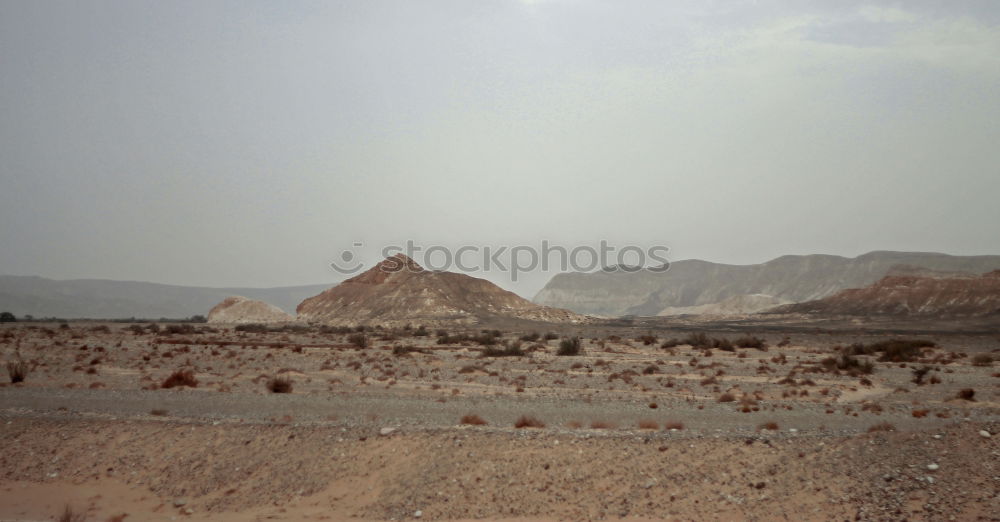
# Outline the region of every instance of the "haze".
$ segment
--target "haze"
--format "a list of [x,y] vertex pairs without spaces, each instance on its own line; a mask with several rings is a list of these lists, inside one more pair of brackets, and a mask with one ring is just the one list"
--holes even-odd
[[[112,278],[207,286],[277,286],[339,280],[328,264],[356,240],[366,244],[361,257],[371,264],[382,245],[411,239],[423,245],[579,243],[665,244],[672,257],[750,264],[793,252],[855,255],[879,248],[984,255],[1000,252],[1000,124],[1000,7],[994,2],[604,2],[545,0],[481,2],[0,2],[0,273],[65,278]],[[514,284],[503,274],[479,274],[529,297],[553,274],[535,274]]]

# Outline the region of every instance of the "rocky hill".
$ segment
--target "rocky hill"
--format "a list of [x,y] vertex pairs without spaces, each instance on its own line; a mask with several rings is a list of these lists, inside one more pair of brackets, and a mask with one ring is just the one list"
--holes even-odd
[[579,313],[611,317],[626,315],[653,316],[670,307],[690,307],[718,303],[737,295],[764,294],[786,302],[801,302],[825,298],[843,289],[864,287],[882,279],[894,266],[905,265],[940,271],[981,273],[1000,268],[1000,256],[955,256],[933,253],[876,251],[853,258],[828,255],[787,255],[764,263],[752,265],[729,265],[696,260],[685,260],[672,263],[668,271],[660,273],[646,271],[574,273],[556,275],[533,299],[538,304],[568,309]]
[[241,324],[252,323],[264,323],[289,322],[295,319],[279,308],[259,300],[254,300],[240,296],[230,296],[212,308],[207,317],[207,323]]
[[338,325],[374,325],[397,326],[412,324],[476,323],[495,318],[571,323],[586,322],[588,318],[568,311],[537,305],[497,286],[488,281],[462,274],[426,270],[402,253],[384,260],[367,271],[302,302],[297,309],[297,317],[301,321]]
[[924,275],[890,275],[865,288],[847,289],[825,299],[783,306],[770,310],[775,313],[798,313],[836,315],[872,316],[878,315],[899,316],[974,317],[1000,315],[1000,269],[979,276],[965,275],[932,276]]

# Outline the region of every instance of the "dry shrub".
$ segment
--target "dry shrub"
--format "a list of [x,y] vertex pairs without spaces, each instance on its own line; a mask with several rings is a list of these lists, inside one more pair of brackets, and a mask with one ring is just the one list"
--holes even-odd
[[545,423],[538,419],[534,417],[526,415],[523,415],[519,418],[518,418],[514,425],[515,428],[545,428]]
[[266,384],[268,390],[273,393],[292,393],[293,389],[293,381],[287,377],[276,376],[269,379]]
[[969,401],[974,401],[975,390],[971,388],[966,388],[961,390],[956,394],[956,398]]
[[971,361],[974,366],[978,366],[983,367],[991,365],[993,361],[993,357],[989,354],[979,354],[974,356]]
[[911,413],[912,417],[917,418],[923,418],[927,416],[930,410],[926,409],[915,409],[911,411]]
[[563,339],[560,343],[556,355],[561,356],[573,356],[580,355],[581,351],[581,343],[579,337],[572,337],[574,338]]
[[654,402],[652,402],[647,406],[651,409],[656,409],[658,408],[658,404]]
[[583,425],[581,422],[577,421],[569,421],[566,425],[568,428],[573,429],[580,429]]
[[360,349],[368,348],[369,344],[369,338],[365,334],[361,333],[356,333],[348,336],[347,341],[352,345]]
[[732,394],[728,393],[724,393],[718,397],[718,402],[722,403],[727,402],[734,402],[736,399]]
[[150,415],[157,416],[164,416],[168,414],[168,410],[160,408],[155,408],[150,411]]
[[758,430],[762,431],[765,430],[777,431],[779,429],[779,425],[773,421],[770,421],[763,423],[758,426]]
[[638,428],[642,430],[656,430],[660,428],[657,422],[652,420],[640,420],[637,424]]
[[483,418],[477,415],[473,414],[469,414],[464,416],[460,420],[460,424],[467,425],[474,425],[476,426],[485,425],[489,424]]
[[21,360],[16,361],[11,361],[7,363],[7,370],[11,383],[19,383],[24,381],[28,373],[28,367],[27,363]]
[[675,430],[683,430],[684,426],[683,422],[677,421],[666,421],[663,426],[664,431]]
[[176,371],[166,378],[161,385],[161,388],[167,389],[182,386],[192,387],[197,387],[198,383],[193,371],[189,369],[183,369]]
[[740,337],[733,341],[733,344],[738,347],[745,348],[752,348],[762,350],[766,348],[766,340],[754,336],[746,335]]
[[883,422],[870,426],[867,431],[870,433],[879,432],[889,432],[896,431],[896,427],[892,424],[888,422]]
[[86,518],[86,513],[77,513],[67,504],[58,519],[58,522],[85,522]]
[[616,427],[613,423],[602,421],[592,421],[590,425],[590,429],[613,429]]

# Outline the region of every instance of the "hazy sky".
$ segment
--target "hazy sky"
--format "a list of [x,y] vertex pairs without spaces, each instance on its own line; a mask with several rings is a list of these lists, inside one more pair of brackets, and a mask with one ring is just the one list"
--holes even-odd
[[[556,243],[664,244],[672,249],[671,259],[697,258],[730,263],[755,263],[788,253],[858,254],[877,249],[937,251],[959,254],[1000,253],[1000,2],[581,1],[567,0],[338,2],[168,1],[0,1],[0,273],[65,278],[111,278],[213,286],[273,286],[338,280],[327,264],[355,241],[366,242],[360,258],[370,263],[384,244],[410,239],[425,245]],[[488,278],[530,297],[552,274],[538,274],[512,286],[502,273]]]

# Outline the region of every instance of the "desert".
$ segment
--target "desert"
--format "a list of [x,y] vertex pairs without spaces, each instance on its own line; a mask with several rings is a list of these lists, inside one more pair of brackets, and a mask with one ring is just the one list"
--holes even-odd
[[1000,1],[566,0],[0,0],[0,522],[599,522],[719,521],[724,522],[1000,522]]
[[0,336],[5,352],[15,347],[29,368],[22,383],[6,384],[0,393],[3,436],[2,517],[44,521],[69,505],[89,518],[226,520],[267,519],[451,520],[708,519],[990,519],[997,511],[997,433],[1000,429],[996,336],[963,333],[907,336],[854,330],[757,335],[704,325],[697,331],[641,326],[524,324],[503,329],[350,328],[332,326],[72,323],[4,326]]

